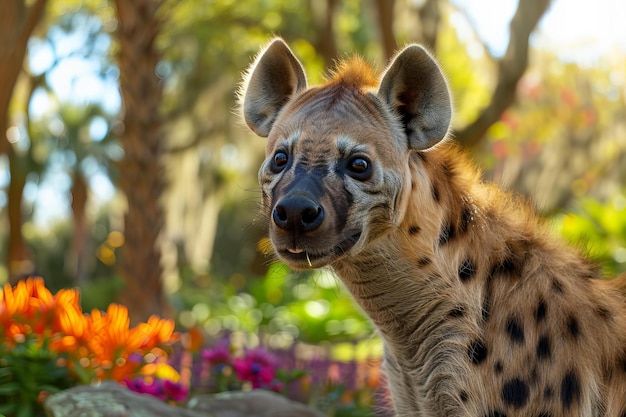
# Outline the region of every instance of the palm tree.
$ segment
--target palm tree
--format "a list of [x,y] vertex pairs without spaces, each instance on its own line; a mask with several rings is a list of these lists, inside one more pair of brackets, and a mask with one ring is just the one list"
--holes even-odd
[[169,309],[163,292],[161,254],[157,241],[164,222],[164,217],[160,199],[164,186],[162,165],[163,139],[161,108],[162,88],[155,69],[160,57],[154,42],[161,26],[157,13],[161,0],[115,0],[119,24],[117,35],[119,50],[120,83],[124,110],[124,130],[121,141],[125,154],[119,165],[121,190],[125,193],[128,205],[125,217],[125,242],[121,252],[120,273],[126,286],[120,298],[129,308],[130,318],[135,322],[146,319],[151,314],[169,315]]
[[22,67],[26,51],[27,43],[37,24],[43,16],[47,0],[38,0],[28,7],[24,0],[11,0],[2,2],[2,13],[0,13],[0,134],[5,137],[0,139],[0,153],[7,153],[9,160],[11,179],[8,189],[8,201],[9,235],[7,250],[7,264],[11,283],[15,283],[21,276],[33,272],[33,265],[21,231],[23,221],[22,206],[22,199],[27,173],[22,160],[6,137],[7,129],[9,125],[9,106],[13,93],[13,89]]

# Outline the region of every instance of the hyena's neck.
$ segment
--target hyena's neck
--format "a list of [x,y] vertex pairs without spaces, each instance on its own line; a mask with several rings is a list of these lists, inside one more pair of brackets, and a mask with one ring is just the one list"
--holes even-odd
[[373,243],[361,254],[338,262],[334,268],[354,297],[370,317],[388,342],[398,341],[399,349],[409,340],[419,343],[437,329],[444,332],[454,331],[445,326],[451,315],[467,313],[458,310],[461,300],[466,300],[465,305],[474,304],[468,298],[476,297],[475,314],[480,314],[481,294],[467,294],[462,283],[472,280],[484,279],[497,268],[512,268],[523,262],[524,254],[542,238],[536,238],[536,221],[529,209],[508,196],[504,199],[501,192],[480,182],[478,173],[467,163],[455,146],[445,145],[423,154],[415,154],[411,162],[412,174],[412,188],[405,216],[400,225]]

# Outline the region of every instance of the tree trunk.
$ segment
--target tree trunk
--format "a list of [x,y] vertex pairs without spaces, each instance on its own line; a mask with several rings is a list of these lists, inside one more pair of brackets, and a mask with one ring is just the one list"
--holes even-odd
[[376,8],[381,41],[386,60],[389,61],[397,50],[397,45],[394,34],[393,29],[394,10],[395,0],[376,0]]
[[74,285],[79,286],[85,282],[88,269],[87,249],[89,244],[89,235],[86,212],[89,193],[89,189],[86,178],[78,171],[74,173],[72,187],[70,191],[71,195],[71,206],[73,221],[73,232],[71,248],[68,261],[68,268],[71,276],[74,277]]
[[131,319],[134,323],[145,320],[152,314],[170,315],[163,289],[160,249],[157,242],[164,220],[160,199],[164,186],[162,167],[163,138],[161,108],[162,86],[155,69],[160,57],[155,44],[155,39],[161,26],[157,11],[161,4],[161,0],[115,0],[119,22],[118,34],[119,48],[120,84],[125,113],[124,118],[125,132],[120,136],[125,154],[120,164],[120,188],[125,193],[128,204],[124,227],[125,243],[121,249],[120,272],[125,284],[120,301],[128,306]]
[[[316,44],[316,50],[320,53],[324,60],[325,68],[332,68],[336,61],[338,54],[335,36],[335,17],[338,4],[338,0],[327,0],[323,2],[319,0],[313,0],[315,3],[315,9],[320,13],[314,13],[314,23],[318,37]],[[317,9],[322,5],[324,6],[320,9]]]
[[420,42],[433,51],[436,50],[440,19],[440,15],[439,0],[426,0],[422,6],[417,11],[420,21],[421,37]]
[[2,11],[0,15],[0,136],[0,153],[8,154],[10,167],[11,181],[8,188],[8,203],[9,231],[7,253],[7,262],[10,282],[14,283],[24,274],[30,274],[33,270],[33,264],[21,232],[22,220],[22,196],[26,178],[19,156],[15,154],[13,149],[6,136],[9,125],[9,109],[14,87],[22,67],[26,51],[27,43],[35,27],[43,16],[47,0],[36,0],[30,7],[26,7],[26,2],[22,0],[3,0],[2,5]]
[[16,154],[12,146],[8,146],[7,152],[9,161],[10,181],[8,186],[7,207],[9,226],[7,256],[7,264],[9,276],[9,281],[13,286],[18,281],[34,273],[35,269],[32,255],[26,244],[21,230],[23,222],[22,199],[28,171],[25,159]]

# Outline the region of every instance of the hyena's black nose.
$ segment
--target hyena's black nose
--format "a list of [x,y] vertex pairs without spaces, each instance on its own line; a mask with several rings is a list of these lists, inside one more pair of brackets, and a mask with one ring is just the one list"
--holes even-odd
[[303,232],[308,232],[317,229],[322,223],[324,216],[323,208],[318,204],[310,199],[303,196],[293,196],[284,198],[276,205],[273,211],[273,220],[276,225],[282,229],[287,230],[291,230]]

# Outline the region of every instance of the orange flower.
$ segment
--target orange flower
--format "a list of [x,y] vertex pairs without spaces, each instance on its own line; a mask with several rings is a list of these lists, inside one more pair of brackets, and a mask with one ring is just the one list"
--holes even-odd
[[39,335],[47,331],[49,323],[52,319],[52,311],[54,304],[54,298],[48,289],[45,287],[43,279],[38,277],[32,277],[19,282],[13,287],[9,284],[5,284],[0,302],[0,327],[4,328],[5,341],[11,345],[16,334],[15,325],[19,326],[22,330],[22,336],[26,336],[33,333]]
[[90,337],[87,344],[91,352],[95,355],[95,359],[101,364],[110,364],[114,362],[120,347],[125,348],[128,340],[129,322],[127,307],[116,304],[109,305],[105,314],[97,310],[93,310],[88,320]]
[[160,319],[155,316],[151,317],[147,323],[142,323],[131,329],[127,306],[115,304],[110,304],[105,314],[96,309],[86,318],[88,331],[84,332],[90,336],[83,338],[90,353],[93,356],[89,366],[97,369],[98,378],[110,378],[120,381],[136,372],[141,364],[136,358],[141,358],[155,346],[175,340],[173,321]]
[[74,290],[60,290],[55,296],[53,332],[60,332],[68,336],[72,336],[78,339],[83,339],[86,334],[88,324],[87,319],[83,313],[80,306],[78,293]]
[[174,323],[172,320],[162,319],[153,315],[148,319],[147,323],[141,323],[133,329],[133,333],[140,333],[143,339],[139,347],[143,349],[149,349],[160,344],[177,340],[178,335],[174,333]]
[[204,338],[202,332],[198,326],[194,326],[187,330],[181,337],[181,341],[183,346],[185,350],[191,352],[195,352],[199,351],[204,344]]
[[174,321],[152,316],[147,321],[131,329],[127,306],[112,303],[104,313],[99,310],[94,310],[89,314],[84,314],[81,308],[79,292],[72,289],[61,290],[53,296],[45,286],[42,278],[28,278],[15,286],[5,285],[0,298],[0,327],[4,335],[4,343],[10,347],[22,342],[31,335],[35,337],[35,342],[41,344],[48,340],[51,351],[68,354],[68,366],[81,375],[81,379],[86,382],[94,376],[99,379],[113,379],[119,381],[138,373],[149,353],[152,361],[166,355],[162,350],[153,348],[163,344],[174,342],[178,336],[174,331]]

